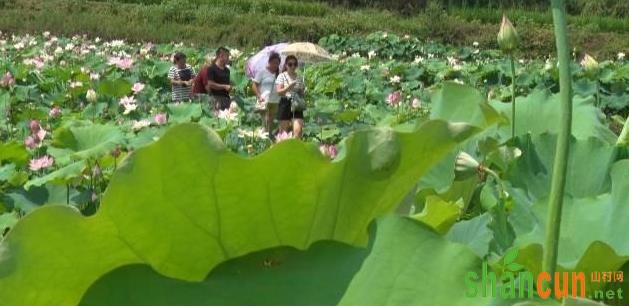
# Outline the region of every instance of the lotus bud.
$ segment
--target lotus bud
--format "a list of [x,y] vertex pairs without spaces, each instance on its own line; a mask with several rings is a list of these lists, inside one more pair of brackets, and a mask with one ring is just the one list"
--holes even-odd
[[97,95],[96,93],[93,89],[89,89],[86,94],[86,97],[87,101],[93,103],[97,101]]
[[498,35],[498,44],[502,51],[509,53],[513,52],[517,48],[519,44],[519,37],[516,30],[511,22],[507,17],[503,15],[502,23]]
[[101,168],[97,165],[95,165],[92,170],[92,176],[97,177],[101,175],[102,173],[102,172]]
[[159,113],[155,115],[154,120],[158,125],[162,125],[166,124],[168,119],[167,118],[167,114],[165,113]]
[[586,72],[591,72],[595,71],[599,68],[599,64],[593,57],[586,53],[581,62],[581,64],[582,66]]
[[479,162],[472,157],[472,156],[465,152],[460,152],[456,159],[455,166],[455,176],[460,179],[464,179],[472,176],[476,174],[478,170],[481,166]]

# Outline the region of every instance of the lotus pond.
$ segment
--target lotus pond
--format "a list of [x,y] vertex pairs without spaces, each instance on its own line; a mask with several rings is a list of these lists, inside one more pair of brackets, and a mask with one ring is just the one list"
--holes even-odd
[[[183,51],[197,71],[211,48],[179,44],[126,43],[82,36],[56,37],[48,33],[20,36],[0,35],[0,230],[0,305],[171,305],[516,305],[561,305],[561,301],[522,298],[515,291],[494,297],[467,297],[466,273],[481,275],[484,261],[500,276],[521,269],[539,275],[546,228],[546,213],[560,117],[557,59],[517,59],[515,80],[508,60],[499,52],[476,44],[457,48],[388,33],[376,33],[363,37],[328,36],[319,43],[335,54],[336,60],[306,66],[308,107],[304,140],[268,136],[242,68],[251,51],[232,50],[232,76],[238,108],[215,114],[205,101],[171,104],[167,75],[172,52]],[[626,120],[629,113],[629,63],[620,52],[617,58],[592,62],[573,59],[574,98],[572,135],[558,263],[559,271],[585,273],[585,296],[595,299],[597,291],[629,292],[626,281],[594,281],[593,273],[629,273],[629,158]],[[515,138],[512,132],[511,97],[516,96]],[[628,305],[618,296],[602,299],[609,305]],[[566,299],[562,304],[597,303]]]

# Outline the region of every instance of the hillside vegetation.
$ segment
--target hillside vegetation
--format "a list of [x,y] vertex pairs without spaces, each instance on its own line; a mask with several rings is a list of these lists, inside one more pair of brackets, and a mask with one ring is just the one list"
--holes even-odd
[[[383,4],[371,3],[366,7],[351,7],[361,3],[346,1],[345,6],[337,6],[323,2],[278,0],[164,0],[87,1],[83,0],[29,0],[16,2],[0,0],[0,30],[19,33],[49,31],[58,34],[84,33],[105,38],[123,38],[133,41],[152,41],[159,42],[182,41],[208,45],[225,44],[243,46],[258,46],[277,41],[292,40],[318,41],[322,37],[333,34],[346,35],[356,35],[380,31],[408,34],[455,45],[468,45],[475,41],[488,46],[494,46],[499,22],[503,11],[509,15],[522,35],[528,56],[544,56],[552,52],[554,44],[550,26],[551,16],[547,10],[515,8],[492,9],[493,5],[464,6],[452,5],[445,9],[440,3],[434,2],[426,6],[418,5],[408,12],[414,12],[412,16],[406,16],[395,9],[393,1],[383,10]],[[629,47],[629,24],[626,19],[602,14],[602,16],[578,15],[570,18],[573,40],[578,48],[600,56],[612,56]],[[616,7],[619,13],[624,2],[620,1]]]

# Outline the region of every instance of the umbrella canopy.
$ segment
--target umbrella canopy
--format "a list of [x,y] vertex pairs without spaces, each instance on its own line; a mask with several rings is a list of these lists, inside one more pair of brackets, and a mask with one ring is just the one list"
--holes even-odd
[[[290,45],[286,43],[281,43],[274,45],[268,46],[253,56],[246,62],[245,71],[246,75],[249,79],[253,79],[258,71],[265,69],[267,67],[270,54],[274,52],[278,53],[286,47]],[[283,64],[286,56],[281,54],[282,60],[281,64]]]
[[315,44],[307,42],[300,42],[296,43],[293,43],[283,48],[280,53],[284,56],[293,55],[297,57],[300,61],[309,62],[318,62],[322,61],[331,60],[332,56],[323,48]]

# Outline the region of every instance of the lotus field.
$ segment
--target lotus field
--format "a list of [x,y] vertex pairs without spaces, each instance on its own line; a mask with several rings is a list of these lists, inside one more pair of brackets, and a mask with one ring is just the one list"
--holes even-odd
[[[599,305],[629,305],[629,283],[621,280],[629,271],[629,84],[629,63],[621,51],[616,58],[599,59],[574,53],[571,61],[573,93],[572,125],[556,271],[583,273],[584,300],[567,294],[579,286],[553,276],[555,285],[567,286],[565,299],[560,295],[545,299],[538,283],[522,286],[524,270],[537,277],[542,271],[551,183],[561,119],[557,57],[527,59],[478,45],[453,47],[409,37],[380,32],[361,37],[327,36],[318,43],[335,55],[332,61],[304,66],[308,106],[303,139],[266,133],[244,70],[245,61],[258,50],[231,50],[235,103],[227,111],[215,112],[205,100],[171,103],[168,73],[174,51],[187,53],[189,63],[198,71],[214,48],[180,44],[127,43],[83,36],[57,37],[49,33],[16,36],[4,33],[0,38],[0,235],[0,306],[122,306],[255,305],[270,306],[375,305],[379,306],[426,305]],[[481,277],[494,273],[494,294],[480,295]],[[595,280],[596,273],[612,273],[614,281]]]

